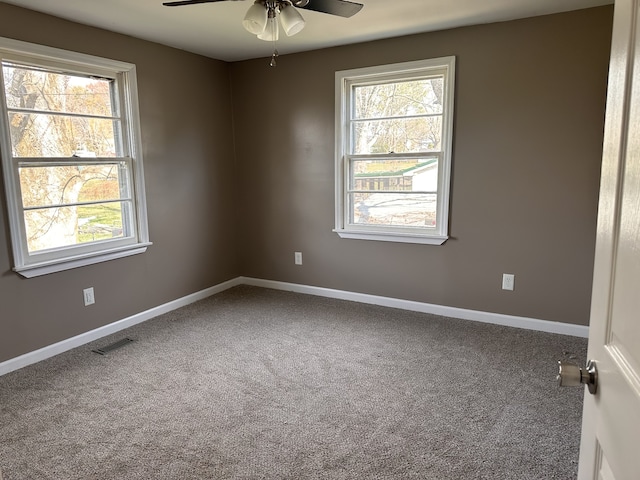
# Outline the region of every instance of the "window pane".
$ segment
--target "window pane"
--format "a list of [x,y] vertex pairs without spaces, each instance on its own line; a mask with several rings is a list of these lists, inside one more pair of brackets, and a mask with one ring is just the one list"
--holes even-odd
[[443,76],[435,78],[382,84],[378,85],[360,86],[354,87],[355,113],[355,119],[365,119],[408,116],[431,114],[439,114],[443,112]]
[[356,225],[392,226],[407,227],[436,227],[436,212],[437,194],[391,193],[351,193],[349,198],[352,216],[349,222]]
[[420,191],[437,192],[438,170],[437,157],[418,159],[392,159],[370,160],[351,160],[349,180],[350,190],[371,191]]
[[131,218],[131,202],[114,202],[85,206],[73,206],[37,209],[24,212],[28,249],[30,253],[47,249],[71,246],[96,241],[124,237],[123,218]]
[[130,196],[128,186],[127,171],[124,163],[112,163],[108,164],[90,164],[43,167],[39,166],[20,166],[19,173],[23,206],[27,208],[100,201],[115,200]]
[[0,142],[3,172],[7,185],[7,204],[15,272],[28,278],[143,252],[149,243],[144,185],[135,65],[103,58],[0,38],[0,45],[5,52],[0,60],[1,117],[6,142]]
[[85,157],[117,157],[116,133],[117,121],[106,119],[71,117],[62,115],[32,114],[15,112],[9,113],[13,154],[16,157],[68,157],[72,156]]
[[49,72],[39,69],[13,65],[4,63],[3,69],[7,106],[12,108],[106,116],[114,116],[111,95],[111,88],[112,80],[92,78],[82,76]]
[[356,154],[403,153],[409,153],[441,150],[442,124],[442,116],[418,118],[384,120],[358,121],[353,123],[354,132],[353,137],[352,153]]
[[[336,72],[336,204],[343,208],[336,208],[335,230],[340,237],[439,245],[447,238],[453,112],[455,56],[439,58]],[[403,235],[402,239],[395,238],[394,234]]]

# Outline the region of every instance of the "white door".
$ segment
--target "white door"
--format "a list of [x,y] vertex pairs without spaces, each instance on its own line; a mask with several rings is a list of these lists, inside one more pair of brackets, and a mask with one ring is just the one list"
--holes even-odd
[[593,396],[586,390],[583,418],[583,427],[578,479],[640,480],[640,34],[638,17],[640,0],[616,0],[605,130],[603,164],[598,219],[588,358],[596,362],[598,373],[597,393]]

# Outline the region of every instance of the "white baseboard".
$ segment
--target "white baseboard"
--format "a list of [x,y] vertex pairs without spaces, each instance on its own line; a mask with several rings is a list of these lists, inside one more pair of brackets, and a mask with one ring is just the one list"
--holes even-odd
[[383,306],[461,319],[512,327],[565,335],[588,338],[590,327],[531,318],[450,307],[393,298],[311,286],[251,278],[242,277],[241,284],[327,297]]
[[480,322],[566,335],[588,338],[589,328],[584,326],[471,310],[359,293],[297,284],[245,277],[238,277],[231,280],[175,300],[96,329],[8,360],[0,363],[0,376],[51,357],[143,322],[160,315],[203,299],[242,284],[272,289],[281,290],[383,306]]
[[160,315],[211,296],[233,287],[241,284],[241,277],[234,279],[186,296],[153,308],[107,325],[36,350],[0,363],[0,376],[51,357],[138,324]]

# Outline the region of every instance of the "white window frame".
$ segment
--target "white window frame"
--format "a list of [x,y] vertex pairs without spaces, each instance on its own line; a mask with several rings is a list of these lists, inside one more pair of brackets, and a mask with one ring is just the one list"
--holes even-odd
[[[443,244],[448,238],[450,182],[453,128],[455,71],[455,56],[449,56],[425,60],[339,71],[335,75],[335,129],[336,146],[335,157],[335,232],[342,238],[439,245]],[[351,121],[352,103],[351,94],[353,87],[394,81],[412,80],[435,75],[444,74],[443,128],[441,142],[441,150],[436,152],[421,152],[419,156],[438,156],[437,217],[436,228],[424,227],[411,227],[358,225],[349,223],[350,213],[347,198],[349,158],[362,158],[366,155],[353,155],[351,151]],[[403,158],[416,156],[416,154],[398,155]],[[387,157],[392,158],[391,152]]]
[[[106,240],[35,252],[28,252],[20,186],[18,162],[22,159],[13,156],[2,72],[0,68],[0,147],[13,255],[14,271],[23,276],[29,278],[142,253],[150,246],[148,229],[137,89],[136,68],[133,64],[0,37],[0,61],[33,64],[55,71],[113,79],[117,84],[117,91],[122,127],[123,156],[103,160],[126,164],[132,189],[133,213],[130,226],[133,234],[124,238]],[[85,164],[100,160],[73,157],[65,159],[55,159],[54,166],[63,162],[74,162]]]

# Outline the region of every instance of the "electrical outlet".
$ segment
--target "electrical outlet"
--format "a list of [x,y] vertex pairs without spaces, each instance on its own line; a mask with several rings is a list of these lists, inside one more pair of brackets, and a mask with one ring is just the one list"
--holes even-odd
[[302,265],[302,252],[295,252],[294,255],[294,260],[296,265]]
[[502,289],[504,290],[508,290],[513,291],[514,289],[514,280],[515,275],[513,274],[505,274],[507,273],[503,274],[502,285]]
[[90,287],[83,290],[84,304],[86,306],[94,304],[95,302],[94,287]]

